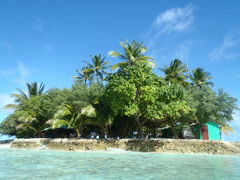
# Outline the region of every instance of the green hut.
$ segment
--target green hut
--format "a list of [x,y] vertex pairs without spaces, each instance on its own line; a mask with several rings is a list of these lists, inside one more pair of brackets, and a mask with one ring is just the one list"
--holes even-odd
[[221,127],[222,127],[219,123],[211,121],[210,121],[206,123],[203,123],[205,124],[195,126],[195,128],[197,131],[199,139],[206,140],[221,140]]
[[[221,140],[221,129],[222,125],[219,123],[211,121],[208,122],[203,124],[199,124],[191,125],[191,127],[187,128],[183,128],[182,131],[177,131],[176,133],[178,138],[181,137],[185,139],[195,139],[195,138],[203,140]],[[161,128],[161,134],[160,132],[162,138],[173,138],[173,132],[171,128],[169,127],[165,127],[167,128]]]

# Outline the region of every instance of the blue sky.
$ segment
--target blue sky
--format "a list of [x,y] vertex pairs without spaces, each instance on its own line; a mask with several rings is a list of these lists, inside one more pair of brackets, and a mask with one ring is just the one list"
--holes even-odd
[[[127,39],[142,41],[150,48],[148,54],[156,59],[159,67],[169,64],[171,59],[180,58],[191,68],[201,67],[212,73],[215,89],[223,88],[232,96],[240,99],[240,31],[239,10],[240,4],[238,0],[210,1],[206,0],[196,1],[185,1],[133,0],[123,0],[119,1],[105,0],[98,1],[88,0],[50,0],[38,0],[34,1],[28,0],[12,0],[8,1],[0,1],[0,117],[0,121],[10,113],[1,107],[12,101],[8,94],[16,92],[16,88],[25,88],[25,83],[33,81],[44,82],[48,88],[59,87],[57,88],[70,87],[73,81],[72,76],[76,75],[74,70],[82,67],[82,60],[89,60],[90,55],[101,53],[105,55],[112,50],[120,50],[119,42]],[[236,133],[224,137],[225,140],[240,141],[240,112],[234,114],[235,120],[232,124],[236,128]],[[118,60],[107,57],[113,63]]]

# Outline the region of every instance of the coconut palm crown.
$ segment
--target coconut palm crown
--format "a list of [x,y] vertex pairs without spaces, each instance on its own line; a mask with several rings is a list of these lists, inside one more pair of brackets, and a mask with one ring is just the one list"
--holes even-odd
[[159,69],[162,70],[165,74],[165,79],[170,83],[175,83],[179,82],[181,84],[187,84],[187,77],[186,73],[188,72],[187,66],[186,65],[182,63],[182,61],[178,59],[173,59],[175,60],[171,61],[170,66],[164,66],[164,68]]
[[109,74],[108,73],[106,70],[109,66],[108,67],[109,62],[104,60],[107,57],[102,57],[102,55],[100,54],[92,56],[91,57],[91,62],[85,61],[83,62],[86,63],[86,66],[81,69],[81,71],[80,73],[77,69],[78,76],[74,76],[74,78],[79,79],[85,82],[85,85],[88,80],[90,85],[94,79],[98,82],[96,83],[102,84],[102,82],[104,79],[105,75]]
[[213,82],[212,82],[208,80],[212,79],[212,77],[210,73],[209,72],[205,72],[204,69],[200,68],[197,68],[192,71],[192,75],[190,75],[190,78],[192,82],[192,84],[200,88],[202,88],[204,86],[213,86]]
[[77,74],[78,74],[77,76],[73,76],[73,78],[74,78],[80,81],[80,82],[84,82],[84,84],[88,84],[91,85],[93,80],[92,74],[94,73],[88,69],[89,68],[85,66],[79,71],[80,70],[76,70]]
[[123,60],[125,60],[125,61],[118,63],[112,66],[112,69],[116,69],[125,67],[130,65],[130,66],[135,64],[138,63],[142,63],[152,67],[156,66],[154,65],[156,64],[152,61],[153,59],[153,58],[149,56],[145,56],[144,54],[147,50],[147,47],[144,46],[143,43],[139,43],[135,41],[132,41],[132,43],[130,43],[127,41],[123,42],[119,42],[122,47],[124,51],[123,54],[119,52],[115,51],[110,51],[108,54],[113,57],[118,57]]
[[18,104],[8,104],[4,107],[7,109],[9,108],[16,109],[17,107],[17,106],[21,105],[23,101],[32,97],[35,96],[43,94],[44,92],[45,85],[42,82],[40,85],[36,82],[31,82],[33,83],[26,83],[27,89],[27,93],[26,93],[22,90],[18,88],[17,91],[18,89],[19,94],[11,94],[11,98],[12,97],[14,98],[14,102]]

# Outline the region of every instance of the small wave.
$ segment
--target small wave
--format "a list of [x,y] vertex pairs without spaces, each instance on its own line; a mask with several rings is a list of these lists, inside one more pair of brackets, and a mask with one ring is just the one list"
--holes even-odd
[[5,144],[0,144],[0,149],[3,148],[1,149],[6,148],[10,148],[11,146],[11,144],[9,143]]
[[115,148],[107,148],[107,150],[105,151],[112,152],[126,152],[126,150]]
[[37,149],[41,150],[45,150],[47,147],[48,146],[43,144]]

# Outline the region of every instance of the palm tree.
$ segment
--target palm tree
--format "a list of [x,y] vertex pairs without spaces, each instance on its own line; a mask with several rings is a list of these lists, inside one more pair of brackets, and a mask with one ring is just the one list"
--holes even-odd
[[104,78],[104,76],[108,74],[108,73],[109,72],[105,71],[109,66],[108,67],[109,62],[104,60],[107,57],[102,57],[101,54],[99,54],[97,55],[91,56],[91,58],[92,62],[90,63],[86,61],[83,61],[87,64],[87,68],[82,72],[90,73],[91,71],[94,77],[95,76],[98,83],[101,84],[102,84],[102,82]]
[[122,68],[124,67],[133,65],[137,63],[142,63],[152,67],[156,65],[155,64],[152,60],[154,59],[152,57],[146,56],[144,54],[147,50],[147,48],[142,44],[144,43],[139,43],[135,41],[134,41],[131,43],[130,44],[127,40],[124,44],[124,42],[120,42],[120,45],[123,47],[124,53],[122,54],[118,52],[114,51],[110,51],[108,54],[113,57],[118,57],[124,60],[126,61],[124,61],[116,64],[111,68],[114,69]]
[[84,66],[81,70],[82,71],[76,70],[78,75],[77,76],[73,76],[73,78],[74,78],[80,81],[80,82],[84,82],[86,84],[88,83],[89,85],[92,84],[93,79],[92,75],[93,77],[93,71],[91,71],[88,67]]
[[28,98],[21,102],[21,104],[16,104],[16,111],[13,113],[16,115],[17,119],[18,126],[16,126],[18,132],[25,134],[26,133],[29,135],[36,137],[42,137],[42,131],[46,125],[47,124],[45,124],[48,119],[48,112],[42,109],[43,105],[41,100],[42,98],[42,96],[37,94]]
[[165,78],[170,84],[173,83],[179,83],[183,85],[185,85],[189,83],[185,80],[187,80],[187,75],[185,74],[189,71],[188,70],[186,65],[182,63],[182,61],[178,59],[173,59],[175,60],[171,61],[170,66],[164,66],[164,68],[159,69],[162,70],[165,74]]
[[204,86],[213,86],[213,82],[207,81],[210,80],[212,78],[211,74],[209,72],[205,72],[204,69],[200,68],[198,68],[192,71],[192,75],[190,75],[190,78],[192,82],[192,84],[200,88],[202,88]]
[[92,119],[96,117],[96,112],[92,105],[88,105],[84,107],[79,110],[76,110],[72,105],[66,104],[67,105],[60,106],[59,109],[54,116],[54,119],[47,121],[47,124],[50,124],[52,128],[61,128],[62,126],[66,126],[69,128],[75,129],[79,138],[81,135],[82,126],[86,124],[90,124]]
[[36,117],[32,117],[27,111],[22,111],[20,112],[24,112],[21,117],[19,114],[18,120],[19,124],[16,128],[19,132],[23,131],[24,132],[30,132],[31,130],[33,137],[43,138],[42,137],[42,131],[46,125],[46,121],[42,119],[37,119]]
[[97,55],[91,56],[91,58],[92,62],[83,61],[88,65],[84,67],[83,67],[80,73],[77,69],[78,76],[74,76],[74,78],[79,79],[85,82],[85,85],[87,82],[88,81],[90,85],[95,77],[96,81],[97,79],[97,83],[102,84],[103,79],[104,81],[104,76],[109,73],[106,71],[105,71],[108,67],[109,62],[107,61],[105,61],[105,57],[102,57],[101,54]]
[[33,82],[31,83],[26,83],[27,89],[27,93],[26,93],[22,90],[18,88],[17,89],[19,92],[19,94],[11,94],[11,98],[12,97],[14,98],[14,102],[18,104],[9,104],[4,107],[7,108],[11,108],[15,109],[20,105],[21,105],[23,101],[30,98],[34,96],[43,94],[44,92],[45,85],[42,82],[39,86],[37,82]]

